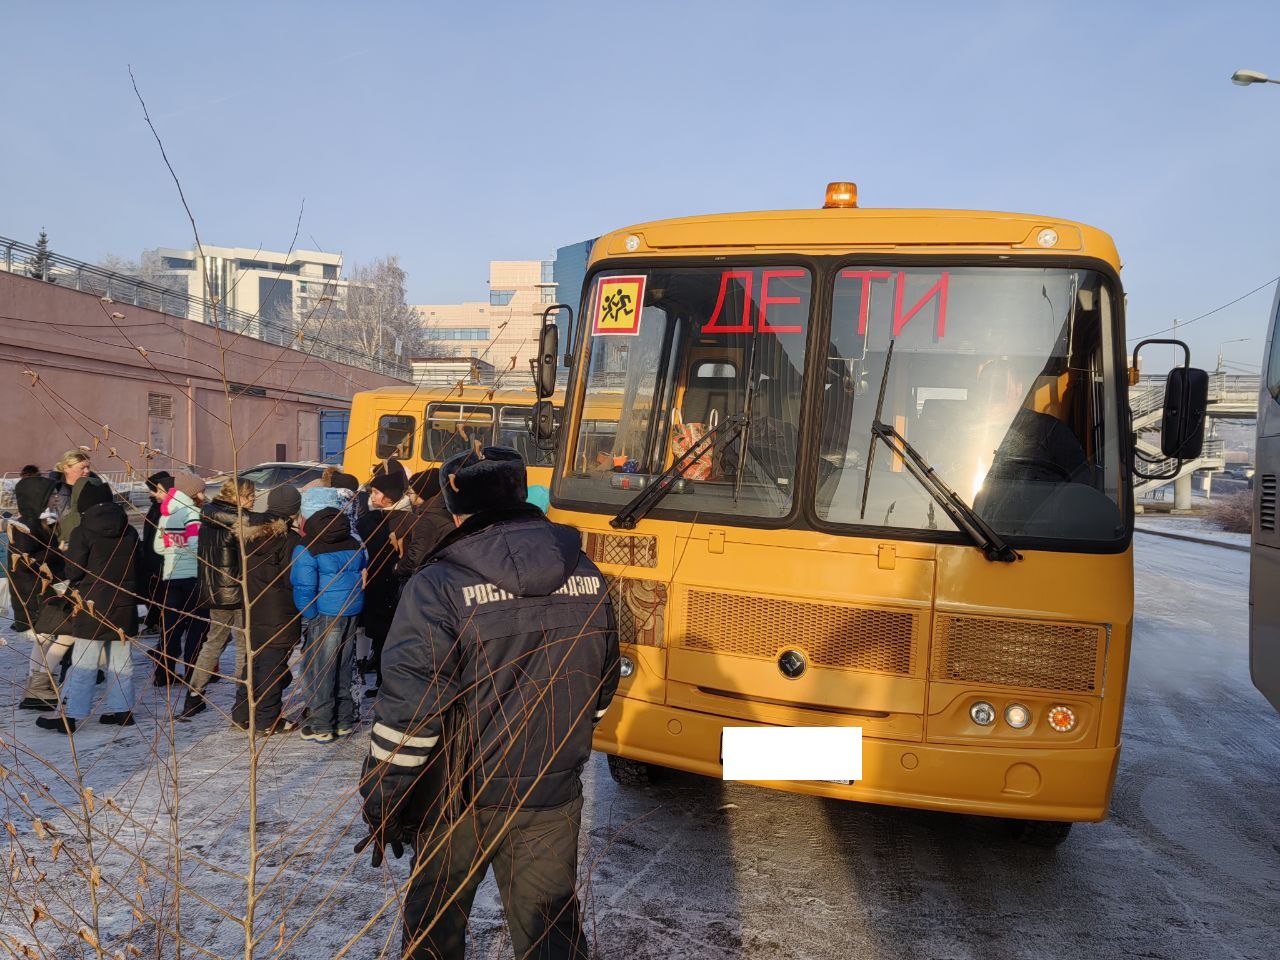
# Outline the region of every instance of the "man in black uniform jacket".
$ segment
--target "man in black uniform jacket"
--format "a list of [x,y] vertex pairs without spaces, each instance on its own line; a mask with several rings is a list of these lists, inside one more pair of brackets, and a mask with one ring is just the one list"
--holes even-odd
[[406,843],[414,847],[414,869],[403,906],[404,957],[463,958],[467,921],[475,893],[490,864],[494,868],[517,958],[588,958],[575,889],[582,792],[580,773],[590,754],[592,729],[608,708],[620,678],[616,625],[603,575],[582,552],[579,532],[550,522],[526,498],[526,468],[517,451],[492,447],[454,457],[440,468],[441,490],[457,526],[406,585],[383,652],[383,675],[361,787],[370,834],[356,849],[372,845],[374,866],[380,865],[384,845],[398,856]]

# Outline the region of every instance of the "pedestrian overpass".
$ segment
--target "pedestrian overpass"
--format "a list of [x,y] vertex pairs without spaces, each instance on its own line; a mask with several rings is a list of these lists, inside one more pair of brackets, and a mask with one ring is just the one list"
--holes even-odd
[[[1143,376],[1137,385],[1130,388],[1129,395],[1136,449],[1140,457],[1155,462],[1144,465],[1144,471],[1161,474],[1160,479],[1144,480],[1135,477],[1134,493],[1137,497],[1173,483],[1175,491],[1175,509],[1189,509],[1191,498],[1191,475],[1200,470],[1221,471],[1225,466],[1223,442],[1213,436],[1216,420],[1251,420],[1256,418],[1260,380],[1260,376],[1230,374],[1219,370],[1210,372],[1204,446],[1200,458],[1185,462],[1175,471],[1172,463],[1164,458],[1160,449],[1160,434],[1166,375]],[[1162,471],[1162,462],[1168,469]]]

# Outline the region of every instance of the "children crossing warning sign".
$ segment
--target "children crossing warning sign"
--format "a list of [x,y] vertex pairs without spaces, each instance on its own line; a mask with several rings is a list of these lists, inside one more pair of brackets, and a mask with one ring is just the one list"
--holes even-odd
[[639,334],[646,279],[643,275],[630,276],[614,276],[602,277],[598,280],[594,300],[594,314],[592,330],[594,335],[635,335]]

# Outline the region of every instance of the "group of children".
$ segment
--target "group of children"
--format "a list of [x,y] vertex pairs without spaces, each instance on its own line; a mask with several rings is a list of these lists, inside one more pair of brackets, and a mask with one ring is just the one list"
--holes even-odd
[[[352,733],[359,715],[352,693],[358,627],[362,627],[373,648],[362,666],[377,674],[381,651],[403,584],[454,524],[440,502],[437,471],[407,476],[397,463],[388,463],[362,491],[354,477],[330,469],[319,484],[302,491],[284,485],[268,491],[264,510],[255,510],[257,493],[249,481],[230,479],[207,504],[202,480],[187,471],[148,478],[156,503],[141,540],[108,485],[91,474],[86,455],[75,465],[59,462],[65,484],[39,477],[19,480],[20,518],[10,529],[16,616],[33,636],[32,668],[21,707],[58,713],[36,719],[39,727],[69,735],[89,716],[96,683],[106,681],[105,724],[132,725],[134,696],[131,648],[147,598],[160,607],[160,637],[152,656],[156,685],[183,684],[187,692],[177,716],[188,720],[209,707],[203,696],[229,640],[236,642],[236,696],[230,720],[235,728],[268,735],[301,727],[301,738],[325,743]],[[283,691],[293,681],[290,659],[300,643],[305,712],[297,722],[283,715]],[[58,669],[70,648],[70,670]],[[75,523],[62,522],[66,513],[75,512]],[[66,504],[54,502],[64,488]]]

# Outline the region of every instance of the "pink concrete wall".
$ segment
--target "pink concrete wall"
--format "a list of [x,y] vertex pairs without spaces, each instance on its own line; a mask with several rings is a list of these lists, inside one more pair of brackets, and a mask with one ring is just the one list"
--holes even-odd
[[[315,459],[318,455],[318,414],[321,409],[347,409],[353,392],[401,381],[248,338],[238,338],[210,326],[125,304],[105,303],[95,296],[0,271],[0,474],[17,471],[26,462],[48,469],[66,448],[91,446],[95,469],[112,472],[131,468],[142,474],[189,464],[202,475],[276,459],[281,445],[286,459]],[[235,395],[229,409],[224,381],[264,388],[266,397]],[[168,410],[170,417],[151,415],[155,405]]]

